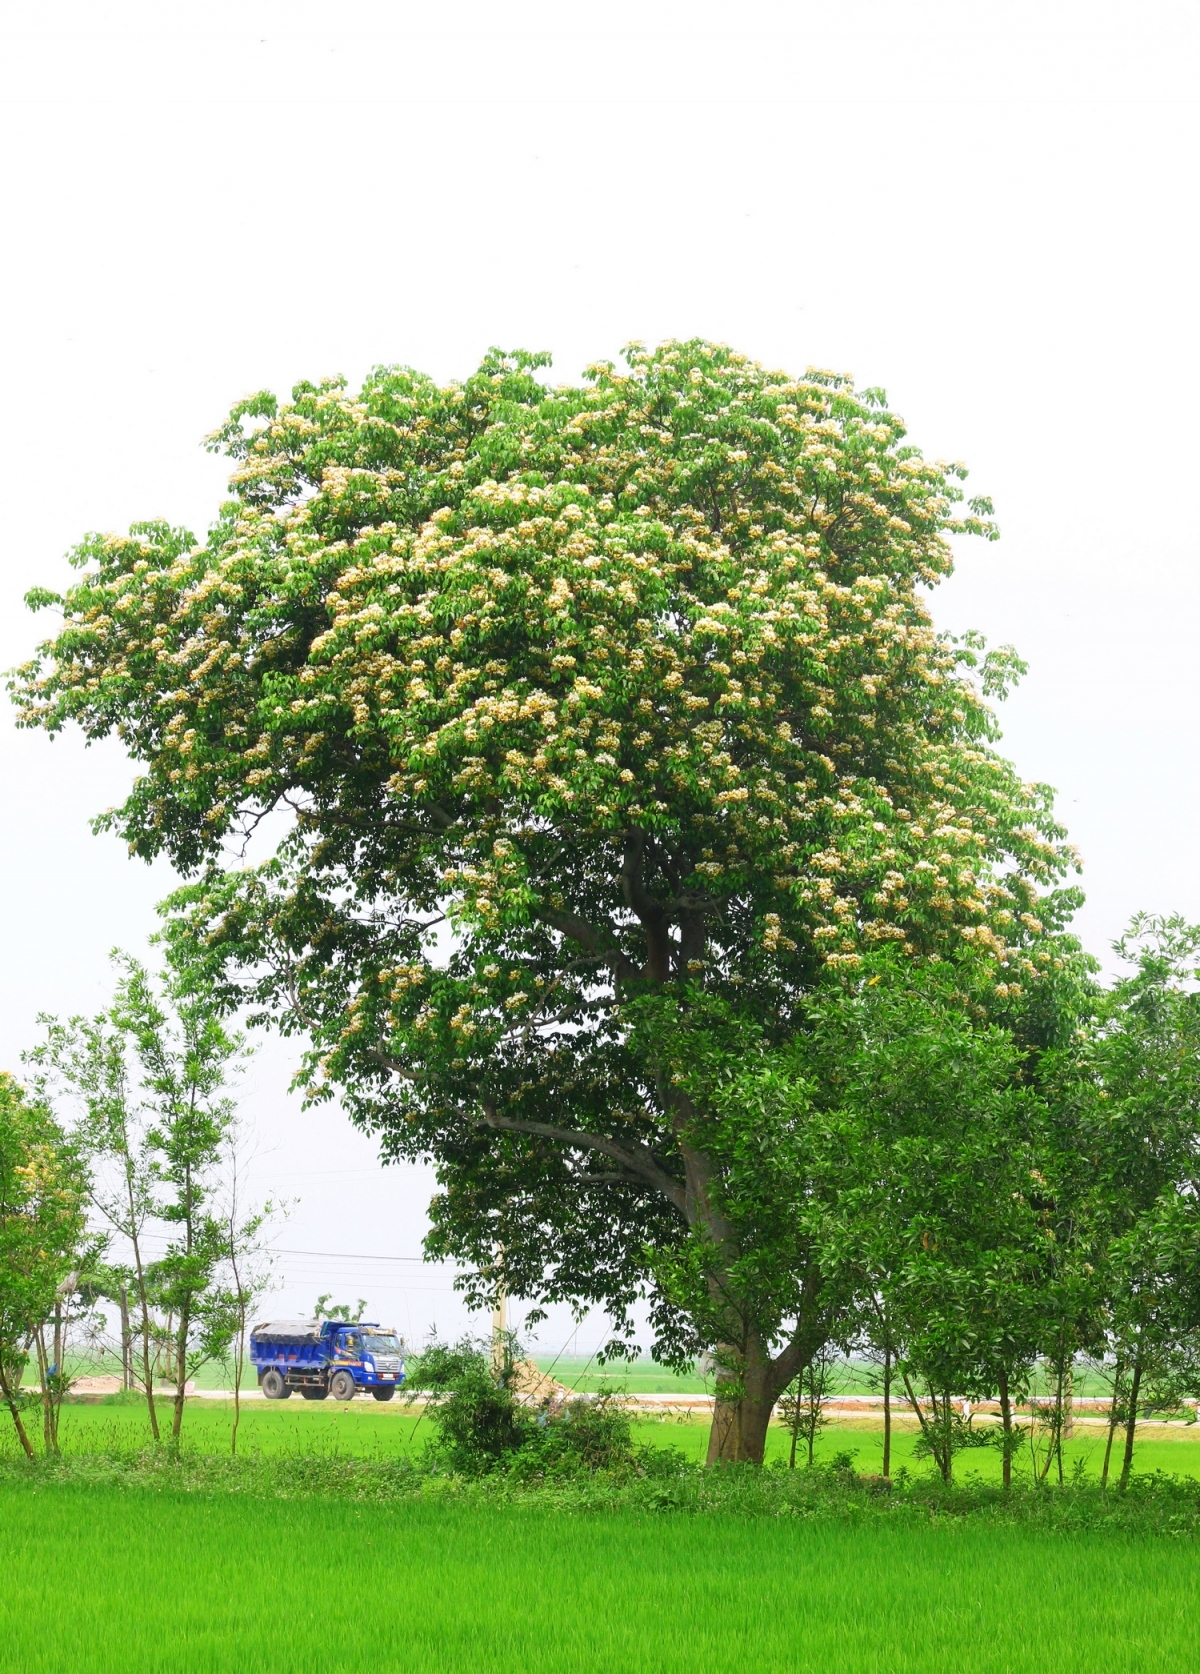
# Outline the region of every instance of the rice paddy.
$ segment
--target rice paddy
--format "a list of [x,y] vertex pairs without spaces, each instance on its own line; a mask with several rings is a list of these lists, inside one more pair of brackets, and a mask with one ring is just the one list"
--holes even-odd
[[[1052,1529],[952,1516],[744,1515],[471,1500],[447,1494],[365,1500],[327,1487],[293,1499],[213,1476],[177,1489],[170,1479],[79,1482],[17,1465],[7,1436],[0,1449],[12,1461],[0,1476],[0,1670],[86,1674],[122,1667],[144,1674],[183,1674],[316,1664],[334,1674],[384,1670],[529,1674],[531,1667],[638,1674],[783,1668],[825,1674],[1022,1674],[1050,1666],[1063,1674],[1109,1665],[1131,1674],[1194,1670],[1200,1626],[1200,1566],[1194,1534],[1175,1539],[1134,1528]],[[240,1451],[267,1461],[285,1491],[291,1459],[389,1461],[421,1452],[427,1428],[413,1408],[246,1402]],[[66,1405],[61,1433],[67,1459],[135,1455],[148,1439],[144,1408],[121,1403]],[[1138,1469],[1200,1478],[1200,1438],[1193,1428],[1148,1430],[1139,1445]],[[183,1452],[196,1457],[228,1453],[230,1406],[198,1398],[187,1403]],[[818,1460],[852,1452],[860,1472],[878,1469],[879,1426],[842,1420],[819,1436]],[[701,1420],[639,1418],[636,1439],[701,1457],[708,1429]],[[1067,1468],[1093,1473],[1102,1436],[1091,1430],[1067,1443]],[[911,1428],[898,1429],[892,1465],[927,1477],[931,1466],[913,1456]],[[961,1477],[998,1475],[994,1449],[959,1455]],[[790,1438],[775,1429],[770,1452],[779,1458]]]
[[1193,1669],[1200,1608],[1193,1545],[1120,1537],[1075,1537],[972,1525],[910,1528],[716,1517],[557,1515],[536,1510],[409,1503],[374,1507],[330,1497],[290,1504],[260,1499],[37,1485],[0,1486],[4,1560],[0,1583],[0,1666],[30,1674],[96,1674],[123,1667],[145,1674],[228,1674],[228,1670],[316,1665],[337,1674],[369,1669],[438,1674],[454,1669],[526,1674],[532,1669],[722,1674],[751,1667],[843,1674],[1010,1674],[1049,1667],[1070,1674],[1109,1665],[1130,1674]]

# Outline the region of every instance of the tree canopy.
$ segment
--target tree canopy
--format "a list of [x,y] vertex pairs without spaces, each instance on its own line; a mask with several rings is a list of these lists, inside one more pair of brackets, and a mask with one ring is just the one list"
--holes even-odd
[[[431,1247],[473,1263],[480,1295],[499,1281],[532,1298],[603,1304],[620,1323],[636,1296],[649,1293],[664,1356],[714,1350],[724,1381],[713,1451],[759,1457],[769,1407],[820,1336],[829,1296],[812,1220],[827,1186],[811,1168],[803,1066],[779,1074],[813,988],[891,946],[910,959],[979,962],[998,1002],[1017,996],[1055,963],[1053,936],[1076,899],[1058,885],[1071,860],[1046,787],[1026,784],[997,752],[992,698],[1021,667],[1013,654],[935,631],[923,595],[952,569],[951,537],[996,534],[986,500],[964,501],[963,467],[924,460],[881,395],[828,372],[791,377],[706,342],[690,341],[592,366],[580,386],[547,386],[540,356],[492,352],[474,376],[446,387],[408,369],[377,369],[354,396],[338,380],[244,400],[211,442],[234,460],[231,495],[204,541],[162,522],[85,540],[71,558],[81,576],[60,598],[41,591],[30,602],[61,607],[64,623],[15,683],[25,724],[119,736],[144,770],[123,806],[102,819],[145,858],[165,853],[194,881],[174,903],[229,994],[311,1038],[311,1095],[339,1093],[392,1157],[433,1157],[440,1181]],[[281,809],[291,825],[270,860],[239,865],[236,845]]]

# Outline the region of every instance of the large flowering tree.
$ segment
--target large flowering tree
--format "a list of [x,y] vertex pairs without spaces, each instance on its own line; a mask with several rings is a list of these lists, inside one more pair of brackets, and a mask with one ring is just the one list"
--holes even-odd
[[[951,569],[950,534],[993,534],[986,502],[962,503],[961,469],[924,461],[880,396],[825,372],[792,378],[702,341],[592,366],[582,386],[547,388],[536,356],[491,354],[472,378],[445,388],[409,370],[379,369],[354,396],[337,380],[243,401],[212,442],[235,459],[231,498],[204,543],[158,522],[85,541],[72,558],[82,575],[60,600],[63,627],[19,677],[16,694],[27,724],[119,735],[146,772],[106,821],[142,856],[167,853],[195,881],[182,899],[189,929],[231,986],[313,1042],[308,1074],[314,1097],[338,1090],[393,1157],[433,1157],[441,1180],[430,1247],[470,1262],[480,1297],[501,1280],[529,1298],[602,1304],[620,1322],[639,1293],[650,1297],[663,1356],[713,1351],[721,1379],[711,1455],[760,1459],[770,1407],[829,1327],[831,1286],[819,1260],[821,1207],[832,1188],[806,1162],[807,1090],[794,1036],[805,994],[831,970],[848,980],[869,950],[893,942],[915,959],[977,952],[1002,990],[1037,980],[1042,926],[1064,909],[1052,887],[1067,861],[1045,788],[1026,785],[994,751],[989,696],[1012,664],[934,632],[922,593]],[[231,864],[237,840],[272,810],[288,812],[290,831],[265,865]]]

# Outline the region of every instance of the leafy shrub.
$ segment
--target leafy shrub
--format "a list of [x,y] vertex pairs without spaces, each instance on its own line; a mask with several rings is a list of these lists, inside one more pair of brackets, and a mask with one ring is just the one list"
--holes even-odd
[[431,1344],[410,1366],[408,1384],[429,1394],[428,1416],[438,1431],[433,1447],[438,1463],[461,1475],[477,1476],[501,1469],[514,1470],[521,1478],[617,1470],[635,1465],[635,1453],[629,1420],[620,1402],[611,1396],[584,1397],[561,1404],[547,1401],[537,1408],[522,1400],[517,1385],[521,1363],[514,1343],[508,1341],[497,1359],[486,1344],[465,1337],[454,1345]]
[[547,1407],[536,1415],[534,1436],[524,1449],[519,1465],[522,1475],[540,1471],[556,1474],[568,1474],[575,1470],[598,1471],[616,1471],[633,1466],[636,1457],[628,1415],[620,1401],[609,1394],[592,1399],[582,1398],[558,1407]]
[[408,1386],[425,1391],[429,1397],[428,1415],[438,1431],[434,1449],[449,1469],[468,1476],[486,1473],[515,1455],[529,1441],[536,1426],[534,1415],[521,1405],[512,1386],[512,1354],[507,1352],[496,1367],[482,1345],[465,1337],[453,1346],[432,1343],[409,1367]]

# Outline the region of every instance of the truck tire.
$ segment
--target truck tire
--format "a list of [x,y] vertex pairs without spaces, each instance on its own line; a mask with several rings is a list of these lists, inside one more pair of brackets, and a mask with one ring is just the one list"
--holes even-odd
[[322,1401],[326,1399],[328,1392],[325,1388],[312,1386],[301,1386],[301,1393],[304,1399],[312,1401]]
[[391,1401],[395,1393],[395,1386],[393,1385],[374,1387],[372,1393],[375,1400],[381,1402]]
[[338,1401],[347,1401],[353,1398],[356,1388],[352,1374],[348,1370],[340,1369],[335,1372],[330,1380],[329,1391],[333,1398]]
[[292,1393],[282,1374],[276,1368],[270,1368],[262,1375],[261,1386],[264,1396],[269,1399],[285,1399]]

